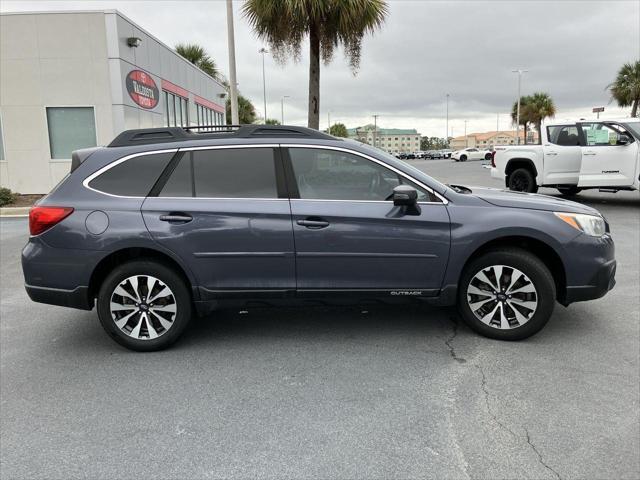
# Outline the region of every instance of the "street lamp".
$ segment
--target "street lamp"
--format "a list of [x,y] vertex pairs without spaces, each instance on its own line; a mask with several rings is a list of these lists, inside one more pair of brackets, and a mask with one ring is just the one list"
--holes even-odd
[[449,134],[449,129],[448,125],[449,119],[449,100],[450,94],[446,93],[446,129],[445,140],[447,147],[449,146],[449,142],[448,138]]
[[520,144],[519,130],[520,122],[520,114],[521,86],[521,82],[522,74],[528,72],[528,70],[519,69],[515,70],[512,70],[512,73],[518,73],[518,85],[517,104],[516,127],[516,132],[517,144]]
[[262,59],[263,81],[263,90],[264,112],[264,119],[265,125],[267,120],[266,98],[266,90],[265,69],[265,53],[269,53],[267,49],[263,47],[258,52],[262,54]]
[[464,128],[465,144],[465,148],[469,147],[468,146],[467,128],[467,120],[464,120]]
[[281,124],[284,125],[284,100],[285,98],[289,98],[291,97],[287,95],[283,95],[281,99]]

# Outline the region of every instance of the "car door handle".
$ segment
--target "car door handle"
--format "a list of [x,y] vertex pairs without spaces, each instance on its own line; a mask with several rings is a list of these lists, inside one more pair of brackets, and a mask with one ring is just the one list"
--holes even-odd
[[585,151],[584,150],[583,155],[596,155],[596,152],[594,151]]
[[317,219],[306,219],[302,220],[297,220],[297,224],[305,227],[311,229],[320,229],[328,227],[330,225],[328,221]]
[[546,155],[549,156],[556,156],[559,154],[556,152],[547,152]]
[[162,215],[158,218],[162,221],[173,223],[187,223],[193,220],[193,216],[183,213],[175,213],[171,213],[166,215]]

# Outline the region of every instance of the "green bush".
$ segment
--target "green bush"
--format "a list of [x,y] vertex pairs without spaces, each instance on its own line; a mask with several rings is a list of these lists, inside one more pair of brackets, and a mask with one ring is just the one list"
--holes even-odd
[[0,207],[2,207],[12,203],[16,200],[18,195],[10,190],[10,189],[4,187],[0,187]]

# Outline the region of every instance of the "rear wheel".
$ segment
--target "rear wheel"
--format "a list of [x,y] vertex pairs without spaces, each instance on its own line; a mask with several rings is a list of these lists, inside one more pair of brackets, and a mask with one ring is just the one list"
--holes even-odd
[[558,191],[564,196],[574,196],[578,194],[582,189],[576,186],[571,186],[567,187],[558,187]]
[[117,342],[130,349],[140,351],[151,351],[164,349],[176,341],[189,323],[192,314],[190,294],[184,280],[174,270],[163,264],[152,260],[138,260],[123,264],[112,271],[104,281],[99,291],[97,303],[99,319],[106,332]]
[[548,269],[540,259],[524,250],[516,249],[504,249],[489,252],[474,260],[465,269],[461,278],[458,294],[458,308],[463,319],[473,330],[487,337],[503,340],[520,340],[533,335],[543,328],[551,316],[555,304],[556,292],[554,280]]
[[460,161],[464,162],[465,161],[467,160],[467,156],[466,155],[462,155],[461,157],[460,155]]
[[492,153],[487,153],[484,158],[486,159],[484,160],[491,160],[492,155],[490,154]]
[[532,193],[536,193],[538,188],[535,182],[535,178],[531,170],[524,168],[518,168],[510,174],[507,181],[507,185],[510,190]]

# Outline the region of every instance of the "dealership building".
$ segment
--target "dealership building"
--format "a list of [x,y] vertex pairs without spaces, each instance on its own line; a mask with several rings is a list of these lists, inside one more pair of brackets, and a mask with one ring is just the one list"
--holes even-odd
[[109,10],[103,11],[16,13],[0,14],[0,185],[21,193],[46,193],[69,172],[72,150],[107,144],[124,129],[170,126],[216,125],[225,123],[225,88],[217,81],[180,56],[169,47],[118,12]]

